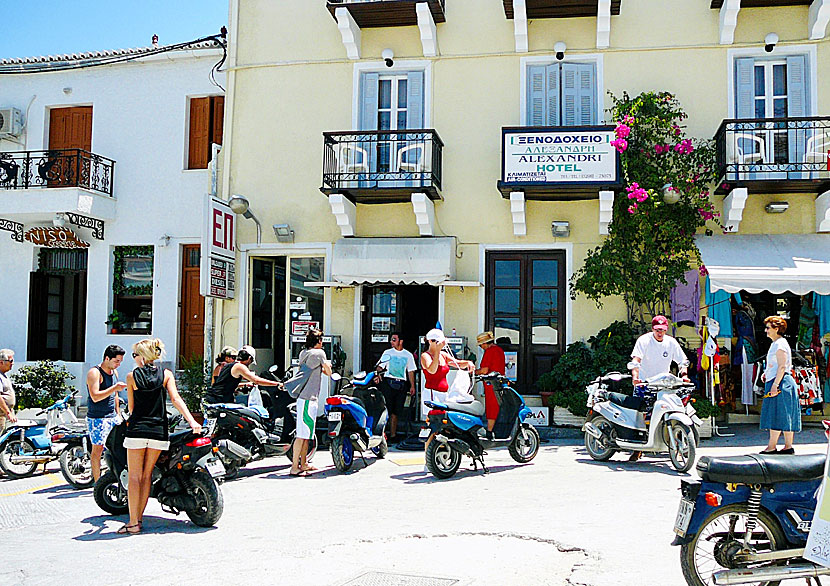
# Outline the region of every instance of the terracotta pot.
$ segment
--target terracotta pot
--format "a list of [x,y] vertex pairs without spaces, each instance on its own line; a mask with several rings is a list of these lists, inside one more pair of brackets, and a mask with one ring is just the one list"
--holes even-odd
[[112,327],[111,330],[111,334],[115,334],[119,333],[119,329],[116,327]]
[[544,406],[553,407],[550,403],[550,399],[553,395],[554,393],[553,392],[545,391],[540,391],[540,395],[543,407]]

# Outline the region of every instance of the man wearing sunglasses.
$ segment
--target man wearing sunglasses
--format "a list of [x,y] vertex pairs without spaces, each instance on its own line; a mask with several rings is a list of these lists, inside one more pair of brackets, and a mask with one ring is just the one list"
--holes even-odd
[[15,423],[17,419],[14,413],[15,398],[15,394],[12,383],[7,374],[11,369],[14,363],[14,352],[10,349],[0,349],[0,433],[2,433],[8,422]]

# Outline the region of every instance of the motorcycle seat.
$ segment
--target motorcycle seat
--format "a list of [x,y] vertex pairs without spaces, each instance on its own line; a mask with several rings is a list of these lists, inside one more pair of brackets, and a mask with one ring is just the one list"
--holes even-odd
[[744,456],[722,457],[701,457],[696,466],[697,472],[702,480],[710,482],[744,484],[758,484],[767,485],[780,482],[805,481],[823,477],[826,456],[822,454],[798,455],[775,455],[753,454]]
[[607,398],[611,403],[626,409],[637,410],[641,409],[643,402],[642,398],[614,392],[607,393]]
[[484,415],[485,411],[485,407],[483,403],[479,401],[466,402],[462,403],[448,400],[444,403],[448,410],[465,413],[476,416]]
[[252,417],[257,420],[267,419],[269,416],[268,412],[264,407],[258,406],[246,406],[235,404],[223,404],[223,406],[240,414]]
[[47,418],[33,418],[31,419],[19,419],[13,425],[20,427],[32,427],[39,426],[47,424]]

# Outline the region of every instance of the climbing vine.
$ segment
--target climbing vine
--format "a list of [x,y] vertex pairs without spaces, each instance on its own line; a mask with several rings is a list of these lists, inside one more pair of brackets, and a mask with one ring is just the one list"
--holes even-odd
[[615,196],[613,215],[608,236],[600,246],[588,252],[584,265],[571,278],[571,297],[582,293],[601,307],[603,298],[620,295],[626,303],[629,323],[647,321],[645,316],[665,311],[673,287],[689,268],[700,265],[700,254],[695,243],[695,235],[701,230],[710,235],[713,227],[720,227],[719,215],[710,199],[710,186],[715,180],[715,148],[712,141],[686,137],[683,122],[688,118],[675,96],[667,92],[647,92],[632,98],[626,92],[620,97],[612,96],[616,139],[611,143],[619,153],[626,188]]
[[152,258],[153,254],[153,246],[118,246],[114,248],[113,284],[112,287],[114,295],[152,295],[152,283],[140,286],[132,285],[128,286],[124,284],[124,279],[125,259],[129,258],[148,257]]

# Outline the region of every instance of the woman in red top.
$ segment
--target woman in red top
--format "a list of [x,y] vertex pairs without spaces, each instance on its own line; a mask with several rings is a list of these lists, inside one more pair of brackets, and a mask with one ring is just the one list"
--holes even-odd
[[[504,351],[494,343],[494,335],[492,331],[488,331],[482,333],[477,336],[477,343],[484,351],[480,366],[474,373],[478,375],[482,375],[494,372],[500,373],[504,376],[506,369],[506,360]],[[490,383],[483,383],[485,394],[485,404],[488,432],[492,432],[499,412],[499,405],[492,386]]]

